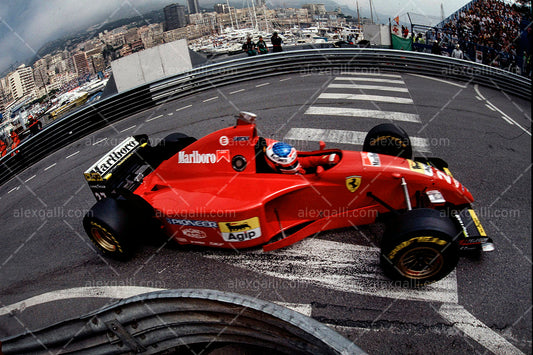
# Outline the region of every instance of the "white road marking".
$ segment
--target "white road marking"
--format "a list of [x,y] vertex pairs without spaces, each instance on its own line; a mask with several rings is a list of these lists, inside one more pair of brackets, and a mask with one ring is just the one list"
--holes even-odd
[[53,291],[35,296],[25,300],[0,308],[0,316],[3,316],[15,311],[21,312],[30,307],[50,302],[68,299],[79,298],[102,298],[121,299],[135,296],[146,293],[164,290],[159,288],[140,287],[136,286],[104,286],[100,287],[82,287]]
[[289,247],[269,253],[277,260],[274,264],[271,257],[259,251],[241,252],[240,254],[224,255],[215,253],[211,254],[204,254],[204,257],[221,261],[247,270],[282,279],[287,279],[295,283],[305,283],[320,287],[325,287],[343,292],[362,294],[397,299],[434,301],[452,303],[458,302],[457,282],[455,272],[440,281],[420,289],[408,289],[397,286],[383,275],[380,265],[378,248],[336,242],[316,239],[306,239]]
[[304,113],[310,115],[323,115],[355,117],[381,119],[419,123],[421,122],[418,114],[414,114],[398,112],[388,111],[371,110],[339,107],[330,107],[312,106]]
[[374,85],[370,85],[348,84],[337,84],[333,83],[328,86],[328,88],[340,88],[345,89],[368,90],[378,90],[382,91],[403,92],[409,92],[407,88],[403,87],[384,86]]
[[102,142],[107,140],[109,138],[103,138],[97,141],[92,144],[93,146],[98,144]]
[[389,74],[376,73],[366,72],[341,72],[341,75],[348,75],[367,76],[384,77],[393,78],[401,78],[401,75]]
[[333,99],[338,100],[336,99],[349,100],[358,100],[380,102],[392,103],[405,104],[414,104],[413,100],[410,98],[406,98],[386,96],[373,95],[355,94],[333,93],[321,93],[318,98],[321,99]]
[[480,93],[478,84],[474,84],[474,88],[479,97],[491,106],[494,110],[502,115],[502,119],[503,119],[512,125],[516,125],[518,127],[531,137],[531,133],[526,129],[519,124],[508,115],[502,111],[498,108]]
[[77,151],[67,156],[66,155],[66,159],[68,159],[80,153],[80,151]]
[[452,323],[454,327],[458,329],[490,351],[496,354],[504,354],[508,355],[515,354],[525,354],[509,342],[504,338],[476,318],[460,305],[456,304],[448,304],[446,303],[441,305],[438,312],[443,318]]
[[19,190],[20,186],[18,186],[13,188],[7,192],[9,194],[14,191]]
[[207,102],[218,99],[218,96],[216,96],[205,100],[203,100],[204,103]]
[[166,115],[169,116],[171,116],[175,113],[171,112],[170,112]]
[[25,180],[25,184],[26,183],[30,181],[36,177],[36,175],[34,175],[29,178]]
[[230,95],[238,93],[245,91],[245,89],[238,89],[240,90],[233,91],[229,93]]
[[463,85],[440,79],[432,77],[416,74],[408,74],[410,75],[418,77],[444,83],[458,87],[463,88],[463,89],[467,88],[467,85]]
[[174,111],[178,112],[185,109],[192,107],[192,104],[188,104],[190,105],[187,105],[183,107],[177,109]]
[[[291,128],[284,138],[284,140],[313,141],[321,141],[333,143],[337,143],[359,145],[363,145],[367,132],[342,130],[305,128]],[[424,152],[428,153],[431,152],[430,148],[429,139],[418,137],[410,137],[411,142],[413,149],[419,152]]]
[[282,82],[287,81],[293,79],[291,78],[283,78],[285,79],[281,79],[278,81]]
[[149,122],[157,119],[163,117],[163,115],[160,115],[153,117],[146,120],[145,122]]
[[270,85],[270,83],[262,83],[264,84],[259,84],[255,86],[257,88],[265,86]]
[[276,300],[275,304],[285,307],[299,313],[309,317],[311,317],[312,312],[312,308],[311,304],[290,303],[284,302],[277,302]]
[[132,129],[136,127],[136,125],[134,125],[132,126],[127,128],[120,131],[120,133],[122,133],[128,130]]
[[56,163],[54,163],[52,164],[43,170],[46,171],[54,167],[55,165],[56,167]]
[[405,85],[405,82],[402,80],[384,79],[380,78],[376,78],[352,77],[337,77],[333,80],[350,81],[357,81],[376,82],[383,83],[400,84]]

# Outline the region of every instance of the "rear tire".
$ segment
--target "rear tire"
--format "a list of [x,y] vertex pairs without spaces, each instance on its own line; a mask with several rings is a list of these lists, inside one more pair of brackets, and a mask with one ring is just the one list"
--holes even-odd
[[139,201],[119,197],[117,198],[106,198],[97,202],[85,216],[83,220],[83,225],[86,232],[90,239],[102,254],[117,260],[125,261],[130,259],[137,248],[140,238],[150,224],[150,218],[149,211],[146,205],[140,205]]
[[381,255],[381,265],[386,275],[395,280],[404,281],[406,286],[419,287],[439,280],[445,277],[456,267],[459,257],[459,249],[457,239],[459,232],[453,222],[447,217],[442,216],[439,211],[431,209],[416,209],[407,212],[389,222],[383,237]]
[[412,159],[412,148],[410,139],[407,133],[401,127],[388,123],[384,123],[376,126],[369,131],[365,139],[363,147],[363,151],[389,155],[408,159]]
[[158,154],[165,160],[169,159],[171,157],[189,145],[195,142],[197,139],[186,135],[182,133],[172,133],[164,138],[155,148],[158,150]]

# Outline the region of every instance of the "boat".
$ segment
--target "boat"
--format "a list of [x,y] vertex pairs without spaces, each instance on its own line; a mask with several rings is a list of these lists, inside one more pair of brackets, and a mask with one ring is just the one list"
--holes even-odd
[[83,104],[87,101],[89,94],[88,92],[77,89],[78,90],[68,92],[62,95],[58,101],[57,104],[47,111],[52,119],[56,119],[69,111],[74,108],[79,106]]

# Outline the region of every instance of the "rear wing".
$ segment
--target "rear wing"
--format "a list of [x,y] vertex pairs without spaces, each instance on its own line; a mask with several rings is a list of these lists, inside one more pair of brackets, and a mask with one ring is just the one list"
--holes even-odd
[[132,192],[139,186],[145,176],[149,174],[154,168],[150,164],[146,158],[149,154],[151,148],[147,135],[138,135],[127,138],[101,158],[84,172],[84,176],[97,200],[112,196],[117,195],[126,190]]

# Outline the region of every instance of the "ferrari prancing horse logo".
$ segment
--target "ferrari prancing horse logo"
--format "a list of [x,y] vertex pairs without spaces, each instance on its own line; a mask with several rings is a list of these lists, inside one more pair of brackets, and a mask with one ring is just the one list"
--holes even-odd
[[360,187],[361,183],[361,176],[350,176],[345,179],[347,189],[351,192],[354,192]]

